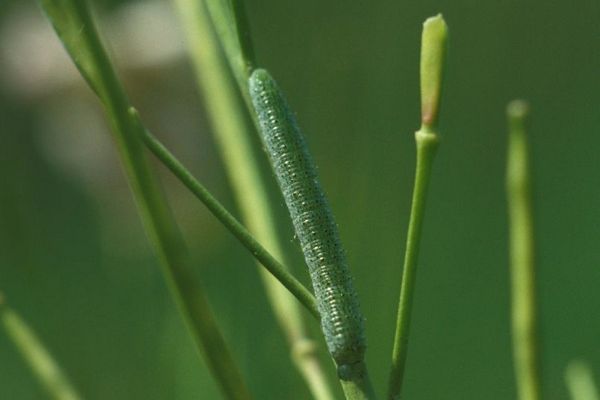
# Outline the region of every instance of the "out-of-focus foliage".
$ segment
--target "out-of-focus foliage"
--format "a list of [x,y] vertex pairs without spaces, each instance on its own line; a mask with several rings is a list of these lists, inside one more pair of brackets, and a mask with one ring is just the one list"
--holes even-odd
[[[449,24],[450,40],[440,124],[443,137],[434,168],[424,230],[405,388],[410,399],[504,399],[516,397],[510,359],[506,210],[504,197],[505,103],[514,97],[524,97],[532,104],[531,142],[534,165],[545,393],[549,400],[567,398],[561,374],[568,360],[580,356],[600,371],[599,264],[600,132],[600,3],[590,0],[567,2],[476,2],[470,1],[286,2],[270,0],[247,3],[259,63],[269,69],[284,88],[304,130],[340,228],[366,319],[369,349],[367,355],[374,384],[382,391],[387,377],[414,165],[413,133],[419,126],[418,55],[422,20],[441,11]],[[166,290],[115,157],[99,105],[69,63],[40,12],[32,2],[10,1],[0,5],[0,290],[44,340],[87,399],[219,399],[216,387],[196,354]],[[96,2],[104,36],[116,56],[126,87],[146,122],[228,207],[235,211],[223,168],[216,155],[169,2],[138,1],[127,4]],[[272,317],[251,257],[163,168],[157,165],[198,267],[204,272],[212,304],[257,399],[306,399],[309,395],[289,362],[285,344]],[[0,398],[33,399],[44,395],[4,334],[0,334]],[[273,185],[281,229],[302,281],[307,279],[283,204]]]

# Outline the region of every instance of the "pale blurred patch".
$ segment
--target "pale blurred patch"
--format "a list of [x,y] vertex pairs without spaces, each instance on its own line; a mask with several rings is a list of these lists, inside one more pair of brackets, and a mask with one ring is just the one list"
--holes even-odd
[[80,79],[78,72],[69,59],[48,23],[43,17],[40,10],[31,4],[21,4],[8,14],[1,28],[0,37],[0,84],[19,97],[36,97],[49,94],[62,87],[72,84]]
[[185,50],[185,45],[179,27],[177,18],[168,2],[162,1],[147,1],[128,4],[120,9],[114,16],[105,20],[103,31],[117,59],[118,63],[124,67],[133,69],[156,68],[176,61],[183,57]]
[[[0,33],[0,82],[15,94],[24,97],[37,97],[47,95],[57,90],[74,85],[83,85],[81,78],[39,8],[32,3],[20,4],[9,12],[2,26]],[[122,7],[112,14],[100,17],[102,34],[118,65],[126,70],[134,70],[155,69],[180,60],[184,54],[184,43],[178,27],[177,19],[168,3],[157,1],[133,3]]]

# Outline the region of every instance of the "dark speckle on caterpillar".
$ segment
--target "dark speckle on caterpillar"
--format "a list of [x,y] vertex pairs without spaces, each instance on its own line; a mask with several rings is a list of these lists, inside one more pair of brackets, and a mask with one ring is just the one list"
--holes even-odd
[[336,226],[330,208],[319,183],[315,167],[303,137],[282,93],[274,80],[265,69],[257,69],[252,74],[249,80],[250,95],[261,127],[261,136],[286,203],[309,270],[321,318],[321,324],[329,351],[338,366],[338,373],[342,379],[353,365],[363,362],[366,345],[364,334],[363,319]]

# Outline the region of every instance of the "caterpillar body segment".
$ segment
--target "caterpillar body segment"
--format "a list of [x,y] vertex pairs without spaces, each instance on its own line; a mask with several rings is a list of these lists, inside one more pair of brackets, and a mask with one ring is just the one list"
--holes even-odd
[[276,83],[265,69],[256,69],[249,79],[249,87],[252,100],[261,128],[261,136],[286,203],[308,267],[319,311],[321,315],[321,323],[328,349],[338,366],[338,373],[343,379],[344,371],[363,361],[366,347],[362,316],[339,236],[338,230],[326,199],[320,185],[315,167],[303,137],[282,93]]

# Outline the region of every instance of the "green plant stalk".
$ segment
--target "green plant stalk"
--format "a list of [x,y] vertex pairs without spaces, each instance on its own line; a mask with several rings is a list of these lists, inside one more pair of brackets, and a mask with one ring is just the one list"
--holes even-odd
[[600,400],[600,396],[597,388],[595,384],[591,368],[586,363],[576,360],[569,363],[565,371],[565,380],[572,400]]
[[400,398],[407,355],[412,306],[416,279],[416,272],[427,193],[433,162],[439,140],[436,133],[420,130],[415,134],[417,150],[416,172],[415,177],[411,211],[408,230],[404,264],[400,294],[390,376],[389,387],[389,398],[395,400]]
[[234,26],[236,30],[241,56],[246,70],[246,74],[248,77],[256,66],[255,56],[249,24],[246,15],[244,0],[229,0],[231,11],[235,22]]
[[415,134],[417,152],[415,177],[410,218],[408,230],[395,334],[389,383],[389,398],[393,400],[400,400],[407,356],[412,306],[416,281],[416,272],[427,193],[433,162],[439,142],[438,132],[438,122],[443,73],[443,67],[448,33],[446,24],[441,14],[426,20],[423,26],[420,69],[421,93],[421,128]]
[[513,354],[518,396],[519,400],[539,400],[541,395],[540,382],[536,306],[535,269],[535,252],[531,194],[531,181],[528,148],[525,127],[525,120],[528,107],[523,101],[514,101],[509,104],[507,111],[509,125],[506,181],[509,221],[511,289],[511,309]]
[[[250,139],[253,132],[247,121],[247,112],[240,100],[238,91],[231,79],[228,65],[224,60],[210,18],[202,1],[194,0],[176,0],[176,4],[184,26],[194,68],[204,96],[210,121],[214,128],[216,142],[222,157],[245,223],[258,240],[278,259],[282,259],[283,251],[277,233],[264,180],[259,171],[258,163]],[[332,391],[323,371],[317,352],[318,347],[309,336],[298,304],[281,284],[261,268],[261,276],[265,285],[269,299],[278,321],[284,332],[291,349],[291,357],[316,400],[330,400],[334,398]],[[235,32],[231,31],[234,22],[220,25],[225,35],[229,35],[230,54],[239,54],[234,68],[238,75],[248,76],[248,65],[253,65],[253,60],[245,61],[239,57],[242,52],[236,45]]]
[[20,316],[6,305],[0,297],[0,319],[6,332],[27,363],[38,380],[42,385],[50,397],[56,400],[78,400],[82,399],[58,364],[39,339],[34,332]]
[[85,1],[75,0],[41,0],[42,6],[74,62],[100,98],[112,123],[117,146],[144,225],[164,268],[165,278],[189,330],[197,345],[203,352],[208,365],[220,385],[222,391],[227,399],[244,400],[251,398],[238,369],[217,326],[198,278],[189,265],[185,246],[163,195],[151,172],[143,151],[140,128],[128,113],[129,102],[119,82],[100,40]]
[[365,362],[361,362],[353,366],[353,371],[350,379],[340,378],[339,381],[346,400],[376,400],[377,397],[369,376],[367,367]]
[[346,399],[349,400],[376,400],[377,398],[368,374],[368,372],[365,362],[353,365],[352,380],[340,379],[340,383]]
[[[268,271],[298,299],[318,321],[319,315],[317,310],[314,297],[307,288],[302,285],[298,280],[289,273],[287,268],[274,258],[252,235],[244,226],[233,217],[187,169],[148,131],[144,129],[143,139],[145,144],[160,161],[207,207],[211,212],[252,254]],[[131,108],[132,117],[138,119],[138,113]]]
[[[202,0],[206,7],[205,9],[208,13],[205,17],[211,26],[213,26],[223,50],[230,69],[236,82],[250,116],[253,117],[252,109],[252,105],[247,84],[248,79],[252,71],[256,65],[249,27],[244,8],[244,4],[242,0]],[[253,120],[257,129],[259,128],[256,120]]]

